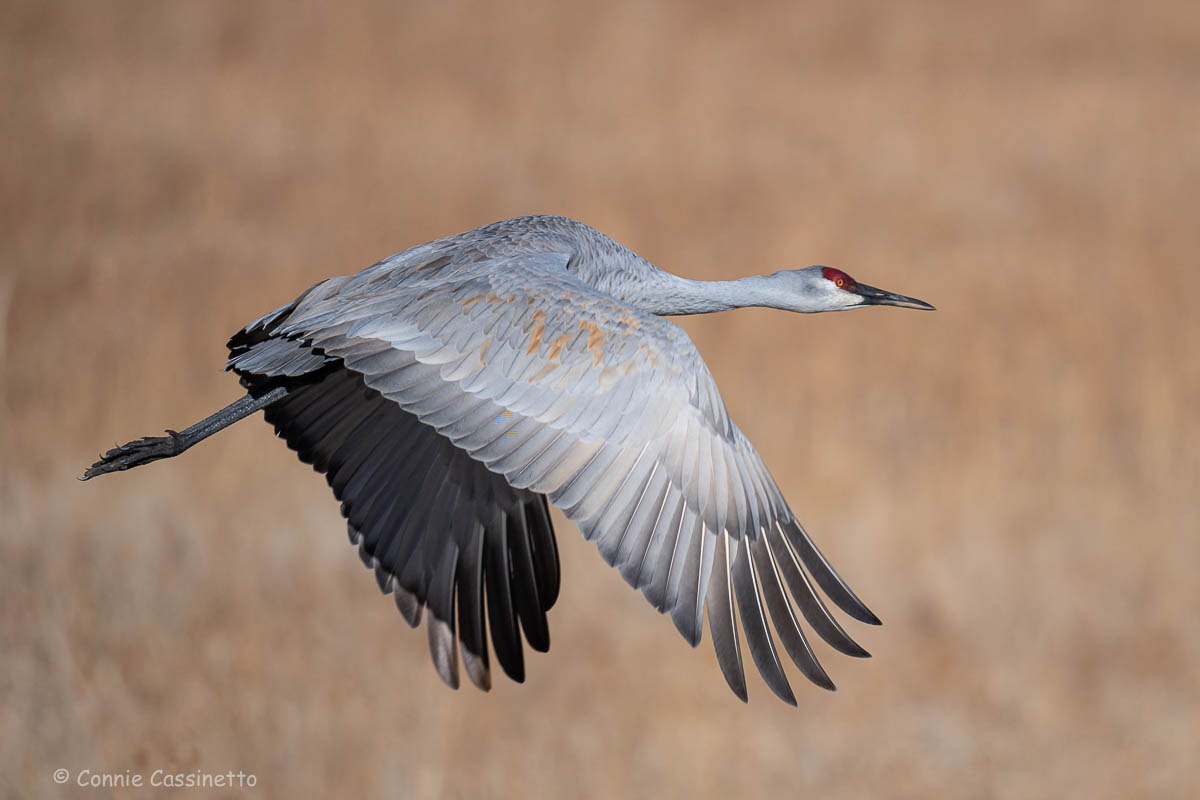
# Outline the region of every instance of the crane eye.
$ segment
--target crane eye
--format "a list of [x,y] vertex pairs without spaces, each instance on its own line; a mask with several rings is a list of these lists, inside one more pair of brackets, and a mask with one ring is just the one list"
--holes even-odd
[[834,283],[836,287],[850,291],[855,291],[857,285],[853,279],[841,270],[831,267],[824,267],[822,270],[823,277]]

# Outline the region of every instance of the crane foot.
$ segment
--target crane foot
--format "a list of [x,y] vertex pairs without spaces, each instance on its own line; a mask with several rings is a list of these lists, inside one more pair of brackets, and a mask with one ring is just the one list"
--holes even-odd
[[183,436],[174,430],[166,430],[167,436],[159,437],[144,437],[114,448],[103,454],[101,459],[88,468],[80,479],[85,481],[97,476],[117,471],[122,471],[158,460],[178,455],[189,447]]

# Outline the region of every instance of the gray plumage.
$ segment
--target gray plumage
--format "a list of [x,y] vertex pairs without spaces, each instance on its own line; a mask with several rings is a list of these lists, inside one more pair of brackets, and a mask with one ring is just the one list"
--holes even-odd
[[457,688],[459,659],[476,686],[490,687],[487,629],[502,670],[519,682],[524,676],[522,637],[537,651],[550,646],[546,614],[560,591],[559,563],[546,501],[561,509],[620,574],[671,620],[692,646],[699,643],[706,610],[721,670],[733,691],[746,700],[738,620],[757,668],[776,695],[795,704],[769,626],[804,675],[819,685],[833,689],[801,627],[800,616],[835,649],[852,656],[867,655],[838,624],[812,582],[849,616],[876,625],[878,620],[839,577],[802,529],[755,450],[729,417],[711,374],[683,330],[660,317],[755,305],[809,313],[868,305],[932,306],[857,283],[837,269],[814,267],[725,282],[699,282],[671,276],[587,225],[559,217],[535,216],[503,221],[405,250],[354,275],[329,278],[232,337],[228,367],[240,376],[248,397],[181,434],[143,439],[109,452],[84,478],[171,456],[259,408],[299,457],[327,476],[362,557],[413,627],[427,610],[429,643],[437,672]]

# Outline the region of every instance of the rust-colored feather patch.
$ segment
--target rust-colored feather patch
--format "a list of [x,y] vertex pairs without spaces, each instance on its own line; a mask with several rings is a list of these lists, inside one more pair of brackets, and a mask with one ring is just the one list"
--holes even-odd
[[606,333],[594,322],[585,320],[580,322],[579,330],[582,331],[586,330],[588,334],[587,348],[593,351],[593,366],[599,366],[603,356],[603,352],[607,337]]
[[568,335],[563,335],[551,343],[548,355],[549,360],[557,360],[561,358],[562,350],[568,339]]
[[537,352],[541,345],[545,329],[545,323],[540,321],[536,325],[530,337],[529,347],[526,351],[526,355],[532,355]]
[[525,355],[533,355],[540,348],[545,330],[545,323],[546,313],[541,309],[536,309],[531,313],[531,318],[534,328],[530,336],[530,343]]

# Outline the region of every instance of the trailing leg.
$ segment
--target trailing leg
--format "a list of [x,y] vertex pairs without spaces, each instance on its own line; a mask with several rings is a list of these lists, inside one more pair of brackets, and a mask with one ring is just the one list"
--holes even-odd
[[166,430],[167,436],[157,437],[144,437],[110,450],[86,470],[81,480],[87,480],[100,475],[128,469],[179,455],[197,443],[217,432],[283,398],[290,390],[284,386],[278,386],[260,395],[248,394],[221,410],[181,432]]

